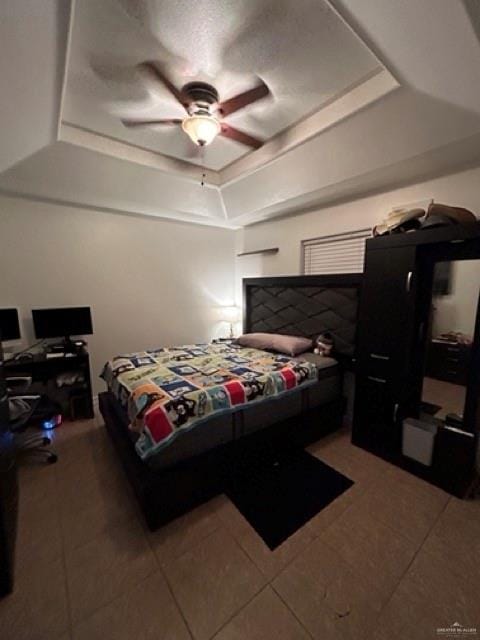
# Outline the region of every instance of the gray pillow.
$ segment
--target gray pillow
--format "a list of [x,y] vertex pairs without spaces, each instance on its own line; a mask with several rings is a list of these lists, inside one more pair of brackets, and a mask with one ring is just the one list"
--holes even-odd
[[252,333],[248,334],[244,334],[237,339],[237,343],[241,346],[259,349],[264,349],[276,351],[287,355],[294,356],[305,352],[311,350],[312,346],[312,340],[304,337],[265,333]]

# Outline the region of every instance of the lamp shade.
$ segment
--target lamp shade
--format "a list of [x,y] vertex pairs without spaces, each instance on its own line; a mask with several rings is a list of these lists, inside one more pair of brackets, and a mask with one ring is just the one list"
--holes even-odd
[[228,307],[222,307],[222,318],[225,322],[234,323],[240,321],[240,308],[236,306],[232,306]]
[[182,128],[196,145],[201,146],[209,145],[220,131],[220,124],[213,116],[205,115],[193,115],[185,118],[182,123]]

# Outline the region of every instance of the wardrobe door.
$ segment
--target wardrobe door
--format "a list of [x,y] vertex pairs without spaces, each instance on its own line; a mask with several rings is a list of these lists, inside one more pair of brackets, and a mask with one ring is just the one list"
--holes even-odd
[[381,249],[371,249],[367,251],[360,309],[357,351],[357,367],[353,440],[358,444],[380,450],[386,453],[398,451],[400,446],[400,429],[402,406],[407,396],[409,370],[414,342],[416,280],[415,271],[416,249],[412,246],[403,248]]
[[365,270],[360,309],[358,356],[361,362],[370,363],[372,354],[387,357],[397,363],[402,360],[409,338],[413,318],[415,286],[415,270],[416,248],[411,247],[387,249],[375,249],[368,251],[366,255]]

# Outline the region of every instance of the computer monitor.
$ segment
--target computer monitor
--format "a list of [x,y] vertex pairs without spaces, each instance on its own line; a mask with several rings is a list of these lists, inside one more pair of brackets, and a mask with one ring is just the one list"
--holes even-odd
[[36,339],[55,338],[63,337],[68,341],[71,336],[91,335],[93,331],[90,307],[67,307],[63,308],[39,309],[32,310],[32,316]]
[[0,310],[0,340],[5,341],[20,339],[20,330],[18,312],[17,308],[5,308]]

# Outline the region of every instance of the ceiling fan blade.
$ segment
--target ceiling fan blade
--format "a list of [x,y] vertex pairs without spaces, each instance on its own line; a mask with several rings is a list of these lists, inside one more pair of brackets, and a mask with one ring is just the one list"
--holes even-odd
[[140,67],[146,70],[156,77],[170,92],[186,110],[190,102],[190,98],[180,90],[175,87],[175,86],[159,68],[158,65],[152,62],[145,62],[140,65]]
[[258,149],[263,145],[263,141],[260,140],[223,122],[222,121],[220,135],[234,140],[248,146]]
[[146,127],[156,125],[174,125],[181,124],[182,119],[170,119],[148,120],[134,120],[122,119],[121,121],[123,125],[129,128]]
[[266,84],[262,82],[260,85],[243,93],[229,99],[218,104],[218,109],[223,117],[225,117],[253,103],[269,95],[270,92]]

